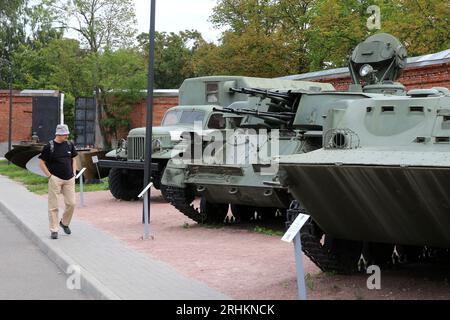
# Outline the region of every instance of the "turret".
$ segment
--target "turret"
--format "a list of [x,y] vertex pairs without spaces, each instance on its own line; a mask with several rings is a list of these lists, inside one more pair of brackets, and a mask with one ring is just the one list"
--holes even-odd
[[353,83],[350,87],[350,91],[360,91],[374,93],[383,93],[401,95],[405,95],[405,89],[403,85],[395,82],[399,77],[406,64],[407,53],[405,48],[398,39],[391,35],[385,33],[381,33],[369,37],[354,49],[349,60],[349,68]]

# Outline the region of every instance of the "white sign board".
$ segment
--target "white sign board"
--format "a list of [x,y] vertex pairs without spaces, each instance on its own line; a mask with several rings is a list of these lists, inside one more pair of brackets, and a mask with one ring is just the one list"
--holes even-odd
[[98,157],[99,156],[92,156],[92,161],[94,164],[99,162]]
[[284,235],[281,240],[287,242],[291,242],[302,227],[310,217],[309,215],[301,214],[299,214],[289,228]]

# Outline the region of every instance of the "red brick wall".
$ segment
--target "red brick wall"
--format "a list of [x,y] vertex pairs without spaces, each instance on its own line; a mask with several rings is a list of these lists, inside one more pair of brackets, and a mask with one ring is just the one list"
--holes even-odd
[[[450,63],[444,63],[442,64],[438,64],[427,66],[409,68],[403,71],[402,76],[397,81],[403,84],[407,89],[420,88],[443,87],[450,88]],[[342,76],[340,77],[327,77],[308,79],[309,80],[320,82],[327,82],[333,84],[337,90],[347,90],[351,81],[350,76]]]
[[[164,114],[170,107],[177,106],[179,101],[178,97],[174,96],[167,97],[163,96],[158,96],[154,98],[153,113],[153,125],[156,126],[160,125],[162,119]],[[142,101],[134,106],[131,113],[131,120],[132,128],[140,127],[144,127],[146,125],[147,105],[147,100],[143,99]]]
[[[153,126],[159,126],[164,115],[167,110],[168,109],[174,106],[177,106],[179,100],[177,96],[154,96],[153,115]],[[130,114],[131,128],[146,127],[147,104],[147,100],[143,99],[133,107]],[[118,138],[126,138],[128,134],[127,130],[122,129],[118,133]]]
[[[31,140],[32,116],[32,97],[25,97],[19,96],[16,92],[13,96],[12,131],[12,141]],[[5,92],[0,92],[0,142],[4,142],[8,141],[9,123],[9,93]]]

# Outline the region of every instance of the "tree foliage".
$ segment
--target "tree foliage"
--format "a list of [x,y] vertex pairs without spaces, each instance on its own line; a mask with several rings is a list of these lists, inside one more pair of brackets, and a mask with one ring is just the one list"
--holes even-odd
[[99,119],[102,130],[103,128],[105,146],[110,146],[112,136],[117,136],[118,131],[122,128],[129,129],[130,122],[129,117],[129,113],[131,106],[143,97],[143,91],[147,85],[147,72],[145,66],[145,58],[135,49],[125,48],[113,51],[108,50],[99,55],[89,55],[87,63],[90,69],[95,71],[90,73],[91,77],[90,80],[98,89],[97,103],[101,103],[102,107]]
[[[193,61],[193,57],[198,48],[204,41],[200,33],[195,30],[187,30],[177,33],[155,32],[155,53],[154,74],[155,88],[178,88],[185,79],[195,76]],[[138,36],[139,47],[142,51],[143,55],[148,59],[149,33],[143,33]]]
[[102,49],[110,50],[128,46],[136,33],[135,27],[136,23],[134,4],[133,0],[44,0],[44,2],[58,18],[57,21],[60,25],[68,30],[75,31],[80,37],[82,44],[86,46],[91,52],[95,53]]
[[[216,27],[227,28],[219,45],[207,44],[198,50],[197,65],[201,72],[221,72],[232,73],[238,70],[252,75],[269,76],[277,76],[289,73],[297,73],[344,66],[351,51],[358,43],[374,32],[388,32],[399,38],[406,46],[410,56],[418,55],[440,51],[448,48],[450,39],[449,19],[450,15],[448,3],[438,0],[395,0],[391,1],[379,0],[219,0],[211,17],[211,21]],[[368,17],[367,8],[371,5],[378,5],[381,9],[381,30],[369,31],[366,26]],[[205,58],[218,60],[207,68]],[[230,54],[247,54],[243,59],[233,58]],[[255,51],[253,44],[259,48]]]

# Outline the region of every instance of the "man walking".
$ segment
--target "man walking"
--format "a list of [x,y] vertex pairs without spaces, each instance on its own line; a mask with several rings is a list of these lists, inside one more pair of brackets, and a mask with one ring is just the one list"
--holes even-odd
[[[69,226],[73,215],[76,203],[75,196],[75,186],[76,164],[75,159],[77,152],[72,142],[68,141],[69,131],[67,125],[62,124],[57,126],[54,140],[45,145],[39,158],[40,160],[39,164],[41,169],[48,178],[48,210],[51,235],[51,239],[58,239],[58,234],[59,226],[61,226],[66,234],[72,234]],[[59,221],[58,195],[62,193],[65,204],[65,210],[61,221]]]

